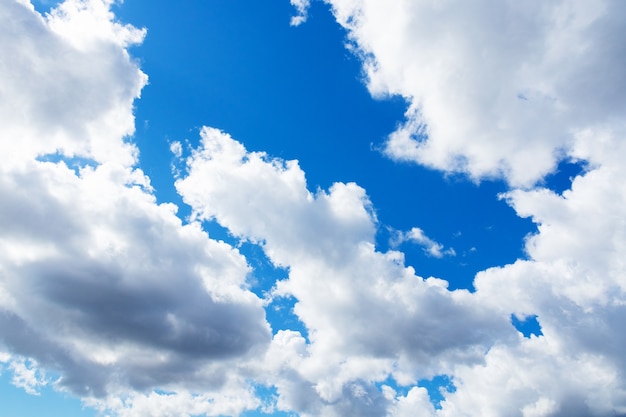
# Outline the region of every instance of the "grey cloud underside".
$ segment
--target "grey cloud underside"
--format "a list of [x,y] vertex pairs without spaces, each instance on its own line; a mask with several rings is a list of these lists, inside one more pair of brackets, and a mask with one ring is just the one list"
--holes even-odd
[[[11,263],[10,257],[3,256],[3,267],[0,279],[6,292],[14,299],[16,306],[4,312],[10,319],[0,339],[10,346],[26,346],[12,339],[9,323],[25,327],[37,337],[30,342],[43,348],[38,354],[16,350],[37,359],[41,364],[68,373],[62,384],[93,385],[90,368],[97,374],[120,375],[138,389],[185,379],[201,361],[225,360],[245,355],[252,347],[269,342],[269,334],[260,305],[211,295],[195,269],[202,266],[211,268],[210,255],[202,248],[204,235],[199,234],[189,241],[178,235],[180,224],[167,224],[157,217],[147,218],[137,207],[133,211],[132,200],[111,202],[118,210],[109,207],[106,214],[80,212],[81,201],[62,202],[43,192],[25,194],[6,186],[0,188],[3,213],[12,213],[2,239],[18,243],[31,242],[52,248],[56,254],[25,262]],[[99,365],[88,358],[88,352],[82,352],[82,360],[65,370],[65,362],[71,362],[78,352],[62,354],[68,347],[63,337],[84,339],[101,346],[133,345],[135,349],[145,349],[146,355],[164,355],[165,359],[136,361],[130,356],[106,365]],[[130,247],[118,252],[96,254],[90,253],[90,242],[98,237],[89,233],[87,221],[109,226],[111,233],[119,233],[119,240],[130,243]],[[208,279],[221,280],[220,265]],[[58,352],[52,359],[40,354],[49,350]],[[104,390],[95,383],[94,392],[101,394]],[[239,272],[244,278],[247,270],[243,264]],[[18,177],[12,185],[25,185]],[[211,251],[229,251],[218,246]],[[101,376],[101,383],[105,385],[107,377]],[[14,227],[21,224],[31,227]]]
[[[208,359],[237,356],[246,352],[259,336],[264,336],[263,332],[257,335],[241,331],[249,328],[250,319],[245,310],[229,303],[219,303],[208,297],[199,282],[180,284],[179,273],[164,273],[162,279],[172,279],[179,283],[176,294],[169,288],[134,288],[130,285],[119,282],[124,273],[106,266],[73,264],[67,260],[54,261],[18,270],[19,275],[35,277],[32,284],[37,290],[37,295],[51,304],[65,308],[77,329],[86,329],[109,343],[130,342],[183,355],[190,360],[195,357]],[[170,321],[170,317],[175,318],[179,325]],[[241,328],[234,327],[233,323],[241,324]]]

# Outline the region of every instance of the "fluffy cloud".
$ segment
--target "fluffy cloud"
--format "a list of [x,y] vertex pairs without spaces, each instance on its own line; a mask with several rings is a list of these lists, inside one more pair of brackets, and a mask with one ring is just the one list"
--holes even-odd
[[497,342],[517,339],[509,320],[510,311],[495,315],[467,291],[447,291],[447,282],[433,278],[424,280],[403,264],[401,252],[378,253],[373,245],[376,220],[364,190],[355,184],[335,183],[328,192],[318,190],[315,194],[307,190],[304,174],[296,162],[273,159],[262,153],[247,152],[243,146],[224,133],[212,128],[202,130],[202,145],[188,158],[188,174],[176,183],[178,191],[193,208],[195,216],[206,220],[215,219],[238,237],[260,243],[274,264],[289,268],[289,279],[277,283],[273,297],[292,296],[298,300],[293,310],[308,329],[309,345],[296,332],[278,334],[265,362],[278,377],[273,383],[278,386],[282,401],[306,415],[345,415],[348,409],[368,408],[366,415],[383,415],[389,401],[372,384],[372,380],[382,382],[391,375],[403,384],[412,384],[419,378],[441,370],[448,363],[476,363],[482,360],[484,351]]
[[[180,192],[201,218],[214,218],[237,235],[261,244],[275,264],[290,268],[289,279],[278,283],[274,295],[293,296],[298,300],[294,311],[308,328],[310,344],[297,333],[286,332],[275,338],[271,352],[285,360],[274,362],[280,404],[308,415],[340,415],[369,403],[371,413],[405,415],[410,404],[421,405],[427,415],[623,415],[626,411],[621,329],[625,303],[623,250],[626,242],[623,195],[624,124],[619,117],[624,108],[624,83],[618,69],[624,57],[620,40],[624,8],[619,2],[562,2],[550,5],[474,4],[455,5],[400,1],[383,5],[374,1],[329,1],[363,59],[373,95],[401,94],[410,102],[406,123],[388,139],[387,153],[399,159],[409,159],[445,170],[466,172],[475,179],[502,175],[511,185],[529,187],[542,179],[562,157],[587,162],[588,168],[562,196],[544,188],[516,189],[503,195],[521,217],[532,217],[539,229],[526,243],[527,259],[477,274],[475,294],[447,291],[442,281],[421,279],[402,265],[401,253],[379,253],[371,245],[375,218],[363,190],[353,184],[336,184],[327,192],[308,193],[302,173],[294,162],[277,161],[259,153],[251,153],[219,131],[204,130],[202,147],[189,159],[189,176],[177,184]],[[374,391],[372,383],[393,376],[398,384],[413,385],[417,378],[437,373],[450,373],[458,390],[448,394],[439,412],[424,406],[425,392],[415,387],[404,396],[386,388]],[[510,337],[503,322],[510,316],[538,315],[543,337]],[[422,232],[414,240],[428,243]],[[244,190],[245,200],[232,190]],[[212,185],[198,190],[212,178]]]
[[123,139],[134,132],[133,102],[148,79],[129,57],[124,47],[142,40],[144,31],[116,23],[108,9],[111,1],[88,1],[67,1],[45,18],[34,12],[32,5],[14,1],[4,2],[1,10],[3,23],[0,33],[3,56],[12,57],[0,63],[0,73],[5,81],[0,86],[0,93],[4,99],[0,102],[0,132],[3,138],[0,147],[4,159],[3,166],[37,156],[59,152],[68,156],[80,156],[100,162],[114,160],[125,165],[133,165],[137,151]]
[[621,115],[625,113],[623,70],[625,49],[623,41],[626,8],[620,0],[587,1],[563,0],[552,2],[496,2],[480,0],[459,3],[403,0],[382,3],[375,0],[326,0],[332,6],[338,22],[348,30],[350,41],[363,58],[368,87],[374,96],[400,95],[409,102],[405,123],[390,135],[384,151],[393,159],[414,161],[443,170],[465,172],[477,180],[486,176],[504,176],[511,184],[528,186],[539,180],[554,168],[556,159],[571,155],[577,133],[590,129],[610,129],[623,124]]
[[[532,217],[539,231],[526,240],[526,260],[481,272],[476,276],[474,297],[497,314],[512,312],[520,318],[537,314],[544,336],[494,345],[486,354],[484,364],[458,364],[453,371],[457,391],[447,396],[439,415],[521,415],[525,416],[598,415],[626,414],[624,360],[619,347],[624,343],[620,324],[624,319],[626,265],[622,256],[626,245],[624,168],[626,128],[621,116],[626,105],[623,66],[625,57],[623,41],[626,8],[620,1],[561,1],[548,4],[479,1],[459,3],[400,0],[384,4],[374,1],[328,0],[339,23],[346,27],[351,45],[363,58],[368,87],[376,97],[399,93],[410,103],[404,124],[391,134],[384,150],[392,158],[417,162],[444,170],[465,172],[477,180],[501,175],[514,187],[529,187],[542,179],[562,157],[585,162],[588,167],[561,196],[545,188],[514,189],[503,195],[521,217]],[[412,394],[397,400],[396,413],[408,401]]]
[[[109,1],[67,1],[43,19],[25,2],[5,1],[0,6],[3,24],[0,32],[2,55],[13,59],[0,66],[2,89],[0,136],[3,158],[0,177],[0,344],[17,357],[33,358],[31,362],[12,361],[16,383],[32,391],[38,386],[37,366],[59,374],[54,386],[113,407],[118,394],[133,396],[124,404],[139,407],[143,393],[156,388],[176,390],[181,399],[196,398],[186,391],[202,389],[204,402],[220,403],[220,389],[245,390],[250,387],[236,369],[246,358],[263,353],[271,339],[261,301],[245,287],[249,268],[244,257],[226,243],[211,240],[197,223],[182,224],[172,204],[157,204],[147,177],[135,165],[138,150],[125,139],[134,129],[132,106],[147,78],[125,52],[129,43],[142,40],[143,32],[114,22]],[[147,411],[136,411],[134,415],[155,415]]]
[[[277,389],[276,408],[311,416],[505,415],[516,416],[626,415],[626,361],[623,354],[626,295],[626,227],[624,122],[619,117],[624,109],[620,35],[625,7],[618,2],[563,1],[547,5],[475,2],[451,5],[447,2],[328,0],[364,59],[370,89],[375,95],[402,94],[410,103],[405,124],[389,137],[388,154],[446,170],[466,172],[476,179],[502,174],[511,184],[528,186],[541,179],[561,156],[587,161],[588,167],[561,196],[544,188],[513,189],[502,195],[520,216],[532,218],[539,230],[526,241],[527,258],[478,273],[474,292],[448,290],[445,280],[419,277],[398,251],[379,252],[374,245],[377,220],[365,190],[355,183],[336,183],[327,190],[310,191],[298,162],[274,159],[261,152],[251,152],[222,131],[204,127],[200,146],[191,153],[176,185],[195,217],[184,225],[172,204],[157,204],[148,179],[136,166],[139,154],[127,138],[133,131],[132,105],[147,80],[125,48],[143,38],[144,31],[116,23],[106,0],[67,1],[45,18],[37,14],[29,3],[20,0],[0,2],[0,54],[14,58],[0,65],[0,94],[0,147],[4,158],[0,171],[0,332],[1,359],[17,384],[33,392],[47,382],[80,396],[90,405],[122,416],[235,415],[262,405],[253,388],[259,384]],[[236,248],[209,238],[199,224],[204,219],[215,219],[236,237],[259,245],[275,265],[289,271],[263,302],[245,287],[250,266]],[[294,297],[294,312],[308,331],[280,330],[271,338],[262,305],[283,297]],[[448,374],[456,387],[435,410],[418,380]],[[510,323],[510,316],[537,316],[544,335],[524,338]],[[401,237],[423,245],[435,255],[446,251],[417,227]],[[39,368],[54,370],[55,381],[44,379]],[[184,149],[174,143],[171,150],[180,158]]]

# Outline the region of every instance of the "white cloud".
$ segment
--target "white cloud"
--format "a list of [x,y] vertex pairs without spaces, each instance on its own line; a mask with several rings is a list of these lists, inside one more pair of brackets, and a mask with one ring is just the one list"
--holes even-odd
[[86,404],[104,412],[112,412],[119,417],[160,417],[183,416],[237,416],[246,410],[259,408],[260,403],[252,389],[242,381],[234,378],[223,383],[222,387],[216,392],[197,394],[184,390],[180,390],[176,392],[160,392],[140,393],[134,392],[116,397],[109,398],[105,400],[89,399]]
[[188,160],[188,174],[176,183],[178,191],[200,219],[215,219],[237,236],[260,243],[273,263],[289,269],[289,279],[277,283],[273,296],[294,296],[297,300],[294,311],[306,326],[311,344],[307,345],[298,333],[284,332],[277,335],[265,361],[266,373],[277,374],[276,384],[281,395],[279,405],[297,410],[305,415],[332,415],[361,414],[367,407],[369,415],[383,415],[389,403],[371,381],[383,381],[391,375],[410,384],[441,369],[447,363],[473,363],[482,361],[484,351],[497,341],[517,340],[507,312],[496,314],[478,304],[476,299],[467,291],[447,291],[447,282],[431,278],[426,280],[415,275],[412,268],[403,266],[403,255],[395,251],[380,253],[374,247],[375,218],[364,190],[355,184],[336,183],[327,192],[320,190],[314,194],[307,190],[304,174],[296,162],[273,159],[262,153],[247,152],[243,146],[226,134],[215,129],[205,128],[201,132],[202,144]]
[[9,368],[13,372],[12,383],[17,387],[22,388],[28,393],[32,395],[39,395],[38,388],[47,385],[47,381],[41,371],[37,368],[37,364],[22,358],[11,361]]
[[346,28],[350,39],[362,55],[369,89],[376,96],[395,94],[405,97],[409,104],[405,123],[389,137],[385,151],[393,159],[414,161],[443,170],[466,172],[475,179],[491,176],[504,176],[513,185],[531,185],[553,169],[557,159],[572,153],[577,133],[585,130],[612,129],[623,125],[626,87],[622,69],[625,61],[624,32],[625,4],[618,0],[585,1],[565,0],[550,2],[495,2],[476,0],[459,3],[406,0],[383,2],[375,0],[326,0],[332,7],[339,23]]
[[[267,361],[280,395],[279,406],[298,410],[304,415],[340,415],[368,404],[375,415],[402,415],[405,403],[423,403],[423,391],[415,390],[409,396],[380,395],[370,384],[392,375],[400,384],[413,385],[417,378],[444,372],[453,376],[457,388],[436,412],[426,407],[423,413],[443,415],[608,415],[625,413],[624,362],[621,353],[625,301],[623,249],[625,245],[623,170],[623,124],[617,116],[624,103],[618,93],[605,94],[612,82],[620,92],[623,84],[613,76],[599,80],[580,53],[571,52],[576,39],[588,35],[587,44],[577,45],[588,53],[600,39],[616,29],[622,7],[616,3],[561,3],[561,7],[573,7],[568,15],[545,6],[540,10],[508,10],[509,4],[497,5],[493,10],[460,8],[431,10],[422,3],[332,2],[337,16],[361,46],[370,72],[369,87],[376,94],[399,93],[414,101],[407,125],[397,135],[419,132],[421,122],[428,123],[429,141],[414,156],[418,161],[444,169],[465,171],[476,178],[502,174],[513,185],[530,185],[551,170],[557,158],[565,155],[589,162],[592,169],[574,180],[571,191],[559,196],[541,189],[511,191],[504,196],[521,216],[532,216],[540,231],[527,242],[528,259],[478,274],[475,294],[446,291],[444,281],[423,281],[402,264],[399,252],[379,253],[372,246],[375,220],[363,190],[354,184],[336,184],[327,192],[310,193],[297,163],[273,160],[262,153],[250,153],[226,135],[213,129],[204,129],[202,147],[189,159],[189,175],[176,185],[201,218],[214,218],[238,236],[260,242],[274,263],[289,267],[289,279],[278,283],[274,295],[292,295],[298,300],[294,310],[309,330],[309,345],[295,332],[275,338],[270,351],[284,361]],[[511,337],[505,325],[510,315],[539,315],[543,337]],[[596,69],[618,59],[617,43],[609,40],[593,65]],[[448,38],[439,39],[435,22],[443,22]],[[553,61],[565,55],[573,68],[557,66]],[[520,12],[517,24],[511,26],[506,18]],[[428,243],[422,231],[413,237],[417,242]],[[524,48],[513,48],[513,40],[521,38]],[[501,25],[505,35],[491,36]],[[207,178],[220,178],[207,187]],[[539,64],[529,59],[538,54]],[[583,91],[590,91],[583,103]]]
[[310,0],[290,0],[291,5],[295,7],[297,14],[291,18],[290,25],[293,26],[297,26],[307,21],[308,15],[308,10],[310,6]]
[[113,161],[129,166],[136,162],[136,149],[124,139],[135,131],[131,105],[148,79],[128,56],[124,46],[142,39],[143,32],[120,25],[110,20],[111,14],[102,12],[110,2],[98,1],[81,2],[75,1],[62,4],[62,12],[56,12],[44,19],[30,8],[14,1],[4,1],[1,10],[4,16],[0,34],[3,56],[12,56],[11,60],[0,62],[0,73],[4,82],[0,87],[0,94],[5,98],[0,103],[0,135],[4,140],[0,142],[0,151],[4,158],[3,167],[37,156],[58,153],[71,157],[76,156],[93,159],[98,162]]
[[[54,386],[125,413],[123,406],[145,409],[140,394],[157,388],[175,391],[180,402],[193,397],[187,391],[203,391],[203,400],[221,413],[218,404],[226,391],[249,390],[248,382],[236,371],[241,363],[264,352],[272,338],[260,299],[247,289],[248,266],[244,257],[229,245],[209,239],[198,223],[182,224],[173,204],[157,204],[147,177],[136,167],[137,150],[125,137],[134,131],[132,104],[147,79],[124,49],[131,43],[140,41],[144,32],[115,22],[109,10],[110,1],[67,1],[44,19],[29,5],[11,1],[0,2],[0,55],[13,58],[0,67],[0,79],[11,80],[0,85],[0,145],[3,157],[0,180],[0,345],[14,356],[31,358],[37,366],[61,375]],[[15,383],[34,393],[39,384],[33,367],[13,361],[11,367]],[[154,393],[147,401],[159,403],[160,397]],[[132,398],[116,408],[122,395]],[[238,408],[252,406],[249,400]]]
[[[250,151],[221,131],[203,128],[201,145],[188,160],[187,171],[175,185],[198,219],[215,219],[236,236],[260,244],[274,264],[288,268],[289,278],[276,284],[272,297],[294,296],[294,312],[308,330],[308,341],[298,331],[280,330],[271,341],[261,301],[245,287],[249,266],[237,249],[208,238],[197,221],[183,225],[171,204],[157,205],[147,177],[136,167],[137,149],[125,139],[135,130],[131,106],[147,79],[124,49],[142,38],[144,32],[114,22],[108,1],[70,1],[44,19],[23,1],[0,1],[0,53],[14,60],[0,65],[0,93],[8,99],[0,103],[0,329],[2,356],[17,383],[34,392],[43,383],[36,366],[61,374],[55,386],[81,396],[87,403],[122,416],[233,415],[260,405],[250,381],[277,387],[276,407],[310,416],[503,415],[602,416],[626,414],[626,366],[623,325],[626,315],[626,226],[624,126],[619,117],[624,107],[618,48],[624,8],[619,2],[563,1],[533,9],[527,4],[473,2],[451,7],[447,3],[350,1],[332,0],[336,15],[367,54],[370,90],[377,94],[403,94],[412,104],[406,125],[392,136],[388,151],[444,170],[465,170],[476,178],[501,172],[512,184],[529,185],[551,169],[558,152],[589,162],[590,170],[575,179],[570,190],[558,195],[540,188],[513,190],[503,195],[520,216],[531,217],[540,229],[526,241],[527,259],[478,273],[475,293],[447,290],[445,280],[420,278],[398,251],[378,252],[373,244],[378,221],[365,190],[354,183],[337,183],[327,190],[309,191],[299,164]],[[457,387],[435,411],[417,380],[445,372]],[[525,339],[509,323],[510,315],[537,315],[544,336]],[[442,256],[446,249],[416,228],[401,235]],[[418,150],[410,139],[427,122],[428,141]],[[408,389],[406,395],[384,386],[391,378]]]
[[619,347],[624,345],[621,327],[626,311],[626,263],[622,260],[626,243],[624,169],[626,128],[621,116],[626,105],[623,66],[625,57],[623,41],[626,7],[620,1],[561,1],[548,4],[474,1],[461,3],[414,1],[327,0],[364,60],[368,86],[374,95],[400,94],[410,102],[406,123],[390,135],[385,152],[398,160],[410,160],[448,171],[462,171],[477,179],[501,175],[514,187],[533,185],[552,169],[558,159],[566,157],[587,162],[590,169],[574,179],[571,189],[559,195],[542,188],[513,190],[503,195],[521,217],[532,217],[539,230],[526,241],[527,259],[477,274],[475,299],[496,314],[537,315],[544,336],[493,344],[482,364],[456,364],[451,371],[458,391],[448,396],[439,415],[551,415],[623,415],[626,411],[625,361]]

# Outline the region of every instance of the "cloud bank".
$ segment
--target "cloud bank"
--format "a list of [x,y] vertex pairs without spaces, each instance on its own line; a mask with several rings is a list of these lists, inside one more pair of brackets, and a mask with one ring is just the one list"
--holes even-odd
[[[240,377],[230,371],[239,361],[266,351],[271,335],[260,299],[247,289],[248,264],[235,248],[209,238],[197,223],[182,224],[172,204],[157,204],[147,177],[136,166],[138,151],[127,139],[134,131],[132,105],[147,79],[125,50],[130,43],[140,42],[145,32],[116,22],[106,1],[67,1],[44,18],[27,3],[10,1],[0,4],[2,55],[14,58],[0,67],[2,90],[0,134],[3,157],[0,180],[0,345],[15,357],[8,361],[19,384],[34,392],[38,384],[33,378],[37,366],[60,376],[49,382],[84,398],[105,398],[128,392],[143,392],[151,388],[218,391]],[[35,368],[24,368],[25,356]]]
[[580,158],[577,151],[580,134],[609,130],[618,137],[623,134],[624,95],[623,68],[626,52],[623,41],[625,11],[623,3],[618,0],[587,1],[561,0],[547,4],[539,2],[497,2],[478,0],[461,3],[402,0],[381,3],[375,0],[327,0],[340,24],[348,30],[351,45],[362,56],[368,88],[374,96],[401,95],[409,102],[405,123],[391,134],[385,148],[385,153],[393,159],[413,161],[443,170],[466,173],[478,180],[485,177],[502,176],[515,186],[530,186],[554,169],[556,160],[566,157]]
[[[478,180],[500,175],[512,186],[502,197],[522,216],[532,218],[539,230],[525,241],[526,258],[478,273],[474,292],[447,289],[446,280],[420,276],[395,249],[383,253],[374,246],[378,221],[365,189],[354,183],[336,183],[327,190],[310,191],[300,165],[249,150],[225,132],[209,127],[202,128],[200,145],[187,156],[179,146],[172,149],[185,163],[175,188],[194,211],[189,223],[179,220],[174,204],[157,204],[149,179],[138,167],[139,155],[130,138],[134,131],[133,105],[147,79],[125,48],[142,40],[146,32],[117,22],[107,0],[67,1],[43,17],[25,0],[0,2],[0,54],[14,59],[0,64],[0,102],[0,249],[0,360],[13,375],[15,383],[32,392],[47,383],[81,397],[89,405],[120,416],[236,415],[260,407],[297,412],[300,416],[626,416],[626,362],[623,355],[626,302],[626,209],[624,123],[623,32],[626,7],[619,2],[491,3],[476,1],[456,5],[418,1],[328,0],[339,23],[346,27],[352,47],[363,59],[368,87],[375,96],[401,94],[410,103],[405,123],[388,138],[386,154],[448,171],[461,171]],[[249,264],[237,248],[211,238],[202,229],[203,220],[215,220],[237,238],[260,246],[273,264],[289,272],[263,301],[248,289]],[[562,195],[537,185],[562,157],[586,162],[588,167]],[[308,333],[286,328],[272,333],[262,306],[282,297],[295,299],[294,312]],[[447,374],[455,387],[435,409],[420,381]],[[520,319],[537,315],[543,335],[525,337],[511,324],[511,314]],[[401,235],[440,256],[446,251],[417,227]],[[259,386],[275,389],[276,397],[269,403],[257,393]],[[54,377],[43,378],[39,369],[49,370]]]

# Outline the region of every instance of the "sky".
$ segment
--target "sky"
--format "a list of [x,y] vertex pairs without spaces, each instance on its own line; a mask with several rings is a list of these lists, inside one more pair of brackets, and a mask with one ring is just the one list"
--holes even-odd
[[524,417],[626,416],[626,262],[626,140],[626,3],[619,0],[492,1],[364,0],[189,0],[182,2],[124,0],[8,0],[0,2],[0,414],[6,417],[61,415],[71,417],[267,416],[336,417],[342,416],[401,417],[501,416]]

